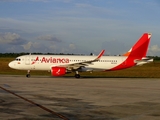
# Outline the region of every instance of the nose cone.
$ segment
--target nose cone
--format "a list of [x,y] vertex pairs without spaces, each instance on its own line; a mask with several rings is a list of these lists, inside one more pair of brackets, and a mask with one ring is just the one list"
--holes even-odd
[[8,65],[10,68],[14,68],[14,65],[13,61],[8,64]]

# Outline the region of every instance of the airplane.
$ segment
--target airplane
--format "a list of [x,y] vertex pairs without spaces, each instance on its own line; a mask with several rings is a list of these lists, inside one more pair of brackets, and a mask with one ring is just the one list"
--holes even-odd
[[28,71],[26,75],[26,77],[30,77],[30,71],[33,70],[44,70],[51,71],[52,76],[56,76],[56,77],[60,76],[64,76],[66,74],[71,72],[75,72],[75,78],[80,78],[80,76],[79,72],[83,72],[90,71],[90,72],[97,71],[111,71],[124,69],[132,67],[138,65],[142,65],[151,62],[153,62],[153,59],[147,58],[146,56],[148,48],[150,42],[151,34],[149,33],[144,33],[141,37],[133,46],[129,51],[122,55],[118,56],[103,56],[105,50],[101,51],[98,56],[92,56],[64,55],[31,55],[33,54],[19,56],[13,61],[12,61],[8,64],[10,68],[21,70],[26,70]]

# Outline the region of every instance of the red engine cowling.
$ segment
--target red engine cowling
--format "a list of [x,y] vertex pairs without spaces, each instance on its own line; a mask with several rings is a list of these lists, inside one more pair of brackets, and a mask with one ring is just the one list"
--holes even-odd
[[66,74],[66,68],[62,67],[52,67],[51,72],[52,75],[55,76],[62,76]]

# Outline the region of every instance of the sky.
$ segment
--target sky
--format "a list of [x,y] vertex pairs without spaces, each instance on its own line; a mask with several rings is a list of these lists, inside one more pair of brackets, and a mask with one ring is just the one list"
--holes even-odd
[[88,54],[92,53],[96,55],[103,49],[106,49],[105,55],[117,55],[122,54],[129,50],[140,37],[143,33],[147,32],[152,33],[151,41],[149,47],[147,55],[152,56],[160,56],[160,0],[0,0],[0,53],[19,53],[23,52],[36,53],[53,53]]

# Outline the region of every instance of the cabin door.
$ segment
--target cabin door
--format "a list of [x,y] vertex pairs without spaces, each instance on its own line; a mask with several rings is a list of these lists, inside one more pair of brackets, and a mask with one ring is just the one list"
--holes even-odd
[[30,65],[30,55],[27,55],[25,58],[25,63],[26,65]]

